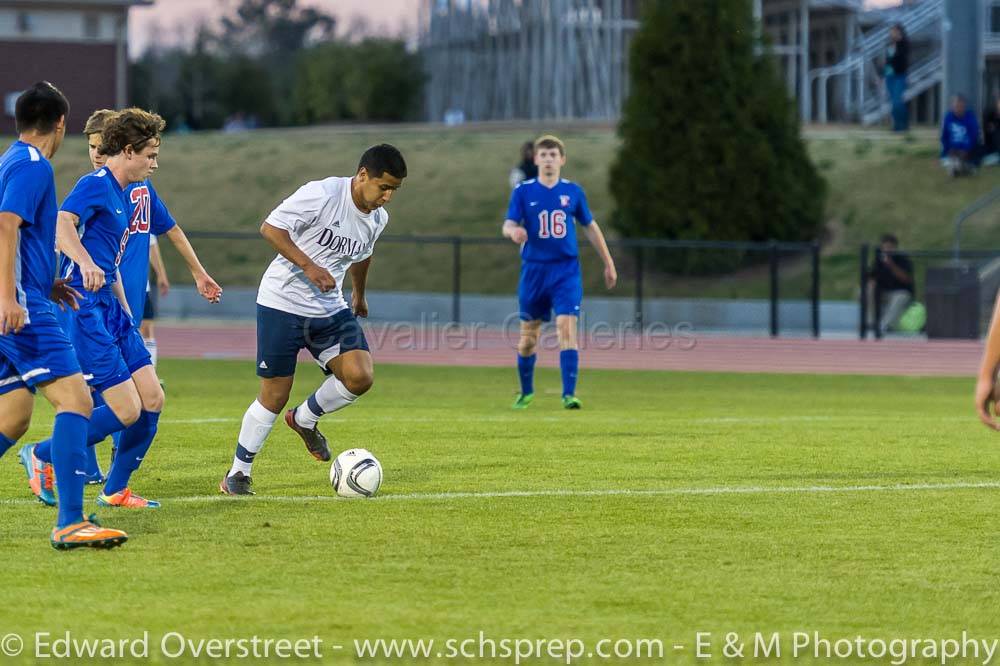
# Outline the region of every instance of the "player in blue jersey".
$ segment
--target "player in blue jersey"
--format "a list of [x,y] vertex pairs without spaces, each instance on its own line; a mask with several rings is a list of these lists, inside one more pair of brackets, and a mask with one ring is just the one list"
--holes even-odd
[[535,162],[539,169],[538,179],[524,181],[513,190],[502,234],[521,247],[522,266],[519,284],[520,332],[517,364],[522,389],[513,406],[517,409],[526,408],[534,398],[533,375],[536,357],[535,351],[542,323],[549,321],[554,309],[560,350],[563,407],[578,410],[582,404],[575,394],[578,371],[577,328],[582,298],[582,284],[574,220],[582,226],[584,234],[603,260],[605,285],[611,290],[617,282],[616,268],[600,228],[590,212],[584,191],[579,185],[559,177],[566,161],[564,145],[557,137],[546,135],[535,141]]
[[[146,181],[130,184],[126,190],[126,197],[130,205],[129,239],[119,265],[119,270],[130,310],[155,368],[157,359],[155,339],[152,338],[152,326],[147,329],[145,317],[149,311],[148,303],[147,280],[150,265],[156,266],[161,285],[166,279],[159,252],[154,242],[157,235],[166,234],[187,264],[200,294],[214,304],[220,301],[222,290],[203,267],[185,234],[175,222],[166,206],[158,196],[150,181]],[[101,152],[101,133],[107,120],[116,113],[112,110],[100,109],[90,115],[83,130],[88,142],[88,156],[95,171],[103,167],[107,159]],[[100,468],[95,447],[88,447],[87,483],[103,484],[105,480]],[[64,327],[71,326],[72,311],[68,311],[61,316]],[[64,268],[72,269],[72,261],[64,261]],[[115,433],[116,445],[122,433]],[[95,402],[102,402],[98,393]]]
[[[151,264],[156,270],[159,286],[169,287],[159,250],[155,243],[155,236],[166,235],[187,265],[200,295],[210,302],[218,304],[223,290],[204,268],[186,235],[174,219],[163,201],[158,195],[149,179],[131,184],[126,188],[126,197],[130,205],[129,240],[119,266],[126,297],[134,319],[142,332],[149,300],[148,275]],[[102,167],[106,158],[100,154],[101,134],[105,121],[115,112],[104,109],[92,113],[85,129],[91,158],[95,170]],[[156,346],[149,327],[150,335],[142,334],[155,368],[156,362]]]
[[[0,455],[27,431],[33,406],[32,392],[39,387],[57,412],[50,447],[61,500],[56,526],[51,535],[52,546],[61,549],[81,547],[113,547],[125,542],[127,535],[122,531],[103,528],[93,518],[83,519],[84,466],[88,427],[92,413],[92,402],[72,345],[56,319],[53,297],[63,305],[75,306],[80,293],[55,280],[57,211],[53,173],[49,160],[62,144],[69,105],[63,94],[47,82],[37,83],[19,96],[15,105],[15,116],[19,139],[0,158]],[[101,287],[103,279],[91,261],[82,265],[87,279],[80,286],[93,291]],[[51,491],[52,478],[45,479]]]
[[[127,485],[133,472],[137,470],[154,439],[164,399],[162,389],[129,309],[118,267],[130,237],[131,206],[125,192],[130,184],[142,182],[156,169],[162,130],[165,124],[161,117],[138,109],[127,109],[108,118],[102,131],[100,152],[108,157],[105,166],[81,178],[64,202],[59,213],[58,236],[60,249],[73,263],[70,286],[87,285],[90,270],[103,279],[103,287],[80,303],[80,310],[72,320],[71,335],[83,372],[91,386],[100,393],[105,404],[94,409],[88,432],[88,443],[95,444],[109,435],[124,430],[103,490],[97,499],[99,505],[132,508],[157,508],[159,504],[134,494]],[[51,439],[32,447],[29,477],[42,474],[51,457]],[[55,498],[39,495],[43,502],[52,503]]]
[[[156,236],[166,234],[188,266],[200,294],[211,303],[219,303],[222,290],[206,271],[182,229],[176,223],[165,204],[158,195],[150,180],[129,184],[124,193],[129,206],[129,238],[118,267],[127,302],[134,321],[138,327],[154,368],[156,364],[156,341],[143,333],[144,318],[148,311],[148,278],[150,266],[154,258],[159,259],[162,273],[162,260],[153,242]],[[96,162],[94,153],[101,162],[93,165],[98,169],[106,158],[100,155],[101,133],[105,123],[114,112],[99,109],[87,122],[88,141],[92,162]],[[116,449],[126,432],[122,431],[114,435]],[[95,465],[97,456],[92,454]]]

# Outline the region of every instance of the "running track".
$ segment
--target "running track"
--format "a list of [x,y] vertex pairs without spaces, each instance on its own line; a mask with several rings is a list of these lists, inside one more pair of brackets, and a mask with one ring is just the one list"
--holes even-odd
[[[608,333],[581,340],[581,365],[591,368],[642,370],[855,374],[925,376],[975,376],[982,348],[980,341],[844,340],[780,339],[689,335],[684,337],[613,335]],[[421,329],[399,324],[368,324],[365,331],[377,363],[506,367],[513,364],[515,338],[496,329],[462,329],[449,331]],[[160,358],[222,358],[254,360],[255,356],[255,329],[253,325],[183,325],[162,323],[156,327]],[[543,335],[538,364],[551,367],[559,365],[554,337]],[[302,361],[312,358],[303,352]]]

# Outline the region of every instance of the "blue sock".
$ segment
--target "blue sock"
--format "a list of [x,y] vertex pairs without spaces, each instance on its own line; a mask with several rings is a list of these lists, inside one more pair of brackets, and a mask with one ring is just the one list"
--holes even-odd
[[139,468],[155,437],[158,425],[159,413],[144,410],[135,424],[124,430],[117,442],[117,452],[108,474],[103,493],[110,496],[127,488],[130,477]]
[[526,357],[519,354],[517,358],[517,366],[520,379],[522,395],[533,394],[533,374],[536,358],[536,354]]
[[87,455],[86,474],[87,472],[88,477],[98,477],[102,474],[96,452],[96,445],[92,446],[88,446],[86,451]]
[[64,412],[56,415],[51,447],[58,494],[58,514],[57,527],[61,528],[83,520],[83,508],[85,476],[84,471],[86,460],[85,452],[88,428],[88,419],[79,414]]
[[[87,445],[92,446],[104,440],[108,435],[121,430],[125,427],[106,404],[93,410],[89,423],[87,438]],[[52,463],[52,455],[51,450],[52,440],[44,440],[35,446],[34,454],[40,460],[47,463]]]
[[7,450],[14,446],[15,441],[10,439],[1,433],[0,434],[0,457],[2,457]]
[[568,396],[575,395],[575,391],[578,372],[578,351],[574,348],[560,351],[560,364],[563,386],[562,396]]

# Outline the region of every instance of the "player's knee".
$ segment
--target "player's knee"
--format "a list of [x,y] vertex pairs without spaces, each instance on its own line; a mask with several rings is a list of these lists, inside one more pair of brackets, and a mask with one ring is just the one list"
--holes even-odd
[[142,409],[151,412],[162,412],[165,402],[165,395],[161,386],[157,383],[154,388],[141,395]]
[[4,435],[15,442],[25,435],[30,426],[31,414],[13,414],[0,417],[0,434]]
[[574,349],[577,347],[577,337],[575,331],[569,331],[565,332],[560,331],[558,338],[559,345],[561,350]]
[[81,380],[79,390],[68,391],[63,395],[56,396],[52,399],[53,407],[57,413],[68,412],[78,414],[87,418],[91,417],[93,409],[93,401],[91,393],[84,383]]
[[268,387],[262,387],[258,397],[258,401],[264,408],[273,413],[281,413],[287,403],[290,396],[290,390],[284,390],[280,388]]
[[359,396],[369,391],[373,384],[374,380],[373,373],[370,369],[364,368],[358,368],[346,372],[342,381],[345,387],[354,395]]
[[142,403],[137,393],[123,400],[112,408],[115,415],[124,426],[128,427],[134,424],[139,418],[142,408]]
[[533,336],[521,336],[518,345],[518,351],[521,356],[529,356],[534,353],[537,343],[537,338]]

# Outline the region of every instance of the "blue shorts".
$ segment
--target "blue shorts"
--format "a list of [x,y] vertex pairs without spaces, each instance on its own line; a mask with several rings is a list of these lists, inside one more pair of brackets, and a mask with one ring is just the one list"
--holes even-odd
[[355,350],[370,350],[363,331],[350,309],[346,309],[330,317],[322,318],[308,318],[257,304],[257,375],[266,378],[294,376],[298,352],[305,348],[311,353],[326,374],[330,374],[327,364],[330,360],[343,353]]
[[38,305],[29,298],[28,317],[29,321],[19,333],[0,336],[0,395],[22,388],[33,391],[36,386],[55,379],[81,373],[81,368],[69,338],[57,321],[55,304],[48,300],[37,297]]
[[522,264],[518,295],[521,321],[550,321],[552,309],[557,315],[570,315],[579,316],[583,293],[580,266],[577,258],[556,262],[540,262],[524,261]]
[[71,338],[78,355],[85,378],[94,389],[100,392],[128,380],[134,372],[152,363],[137,327],[110,289],[106,288],[95,294],[88,292],[80,310],[71,318]]

